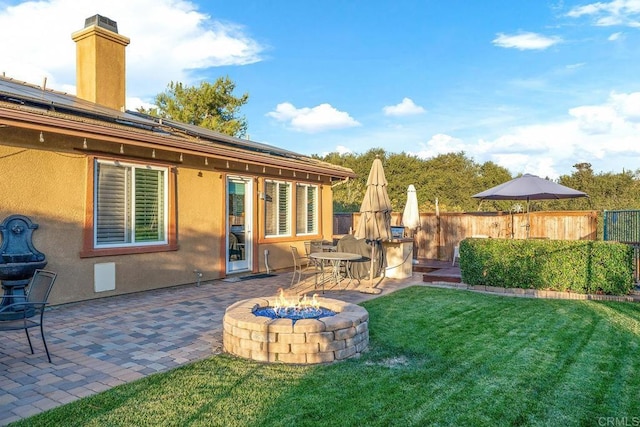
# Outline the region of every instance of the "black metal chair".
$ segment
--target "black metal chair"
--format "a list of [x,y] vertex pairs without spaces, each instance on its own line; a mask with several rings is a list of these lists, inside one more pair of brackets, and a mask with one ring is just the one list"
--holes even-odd
[[[53,272],[39,269],[35,272],[26,289],[26,296],[12,297],[14,301],[8,301],[9,303],[0,307],[0,331],[18,330],[24,329],[33,355],[34,351],[28,329],[35,327],[39,327],[49,363],[51,363],[51,359],[47,345],[43,328],[45,307],[48,305],[48,298],[56,278],[57,274]],[[11,298],[6,296],[2,298]]]

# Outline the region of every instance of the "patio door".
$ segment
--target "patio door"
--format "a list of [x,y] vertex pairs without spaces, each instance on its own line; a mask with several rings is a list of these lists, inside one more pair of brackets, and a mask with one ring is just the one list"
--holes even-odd
[[246,271],[250,271],[253,267],[252,263],[253,245],[252,237],[253,199],[253,179],[249,177],[233,176],[227,176],[226,216],[227,220],[226,227],[226,245],[227,273]]

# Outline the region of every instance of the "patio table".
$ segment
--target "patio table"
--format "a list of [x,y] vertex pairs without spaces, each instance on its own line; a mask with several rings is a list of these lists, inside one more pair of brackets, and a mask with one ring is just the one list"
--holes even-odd
[[336,285],[343,279],[340,273],[340,267],[344,262],[346,274],[349,279],[349,284],[353,279],[351,275],[349,266],[351,262],[361,259],[362,255],[354,253],[344,252],[315,252],[308,255],[312,258],[318,260],[321,268],[322,274],[323,294],[324,292],[324,266],[326,260],[331,266],[331,276],[332,280]]

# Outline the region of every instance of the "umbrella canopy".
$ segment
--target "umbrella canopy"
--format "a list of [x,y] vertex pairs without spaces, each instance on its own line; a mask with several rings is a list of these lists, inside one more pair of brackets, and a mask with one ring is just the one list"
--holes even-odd
[[387,192],[387,182],[381,160],[376,156],[372,165],[368,179],[364,198],[360,209],[361,215],[359,224],[354,236],[359,239],[365,239],[375,241],[391,239],[391,231],[390,227],[392,207]]
[[530,174],[525,174],[519,177],[474,195],[471,197],[483,200],[541,200],[562,199],[584,197],[589,197],[586,193],[582,192]]
[[402,224],[406,227],[410,229],[415,229],[419,227],[420,223],[418,203],[417,196],[415,188],[413,184],[408,186],[407,195],[407,199],[404,211],[402,217]]
[[[527,217],[530,216],[529,209],[529,202],[532,200],[544,200],[563,199],[583,197],[589,196],[585,193],[530,174],[525,174],[520,177],[516,178],[472,196],[482,200],[526,200],[527,204]],[[528,217],[526,227],[527,239],[529,236],[530,221]]]

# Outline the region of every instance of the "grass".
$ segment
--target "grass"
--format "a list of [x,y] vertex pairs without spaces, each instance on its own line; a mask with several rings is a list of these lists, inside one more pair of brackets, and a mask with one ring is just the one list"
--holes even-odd
[[422,287],[413,287],[364,303],[370,314],[370,347],[362,357],[328,365],[298,366],[259,363],[221,355],[112,389],[18,422],[18,426],[311,426],[538,425],[638,425],[640,417],[640,306],[632,303],[518,298]]

